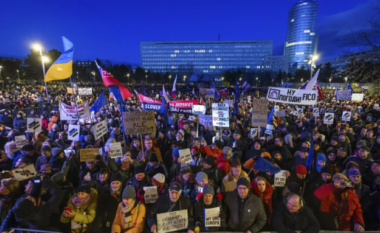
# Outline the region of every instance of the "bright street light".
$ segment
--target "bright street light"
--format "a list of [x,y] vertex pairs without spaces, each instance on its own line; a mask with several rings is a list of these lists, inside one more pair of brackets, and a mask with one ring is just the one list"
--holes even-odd
[[131,74],[127,73],[127,77],[131,76],[129,75]]
[[42,58],[44,63],[48,63],[50,60],[48,57],[44,56]]
[[[39,51],[41,58],[42,68],[43,74],[44,80],[45,78],[45,67],[44,63],[49,61],[42,55],[42,46],[39,44],[33,44],[32,47],[34,49],[38,51]],[[47,84],[45,81],[45,86],[47,102],[49,103],[49,98]]]
[[32,47],[34,50],[41,51],[42,50],[42,46],[39,44],[33,44]]
[[301,78],[301,82],[303,82],[303,78]]
[[348,77],[345,77],[345,82],[347,82]]

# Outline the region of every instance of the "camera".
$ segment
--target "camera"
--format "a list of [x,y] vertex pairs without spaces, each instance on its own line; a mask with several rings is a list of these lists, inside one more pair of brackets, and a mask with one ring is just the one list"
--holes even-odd
[[344,187],[352,187],[353,186],[351,182],[347,181],[344,181],[340,184]]

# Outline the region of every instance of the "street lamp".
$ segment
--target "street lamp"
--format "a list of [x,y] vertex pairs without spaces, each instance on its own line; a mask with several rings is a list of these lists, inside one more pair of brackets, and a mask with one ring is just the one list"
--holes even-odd
[[147,76],[146,74],[146,84],[147,82],[148,74]]
[[96,73],[97,72],[93,71],[91,72],[94,77],[94,82],[96,79]]
[[16,70],[18,77],[18,81],[20,84],[20,81],[19,70]]
[[310,80],[312,78],[312,74],[314,62],[318,60],[319,59],[319,55],[310,55],[310,59],[309,63],[311,66]]
[[256,89],[258,86],[258,77],[256,77]]
[[301,78],[301,82],[303,82],[303,78]]
[[330,77],[329,80],[330,85],[331,87],[331,83],[332,79]]
[[171,75],[169,75],[169,79],[171,79]]
[[[41,58],[41,62],[42,64],[43,76],[45,80],[45,67],[44,62],[47,62],[48,60],[47,58],[42,55],[42,46],[39,44],[34,44],[33,43],[32,48],[35,50],[39,51]],[[49,98],[48,93],[47,84],[45,81],[45,88],[46,92],[47,102],[49,102]]]
[[127,76],[127,81],[129,84],[129,78],[130,74],[128,72],[126,76]]

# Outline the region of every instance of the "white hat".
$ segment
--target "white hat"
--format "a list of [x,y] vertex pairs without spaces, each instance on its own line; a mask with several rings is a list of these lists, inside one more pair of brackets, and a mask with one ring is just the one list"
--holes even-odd
[[165,182],[165,176],[163,174],[159,173],[155,174],[157,175],[154,175],[152,180],[158,185],[163,185]]

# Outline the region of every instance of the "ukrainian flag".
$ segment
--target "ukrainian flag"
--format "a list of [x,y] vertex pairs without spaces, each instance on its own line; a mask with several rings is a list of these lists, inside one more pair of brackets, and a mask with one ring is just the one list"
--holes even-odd
[[68,40],[67,38],[63,37],[62,36],[63,44],[65,52],[61,54],[61,55],[52,65],[47,72],[45,76],[44,82],[47,82],[57,80],[61,80],[69,78],[72,74],[73,54],[74,52],[73,43]]

